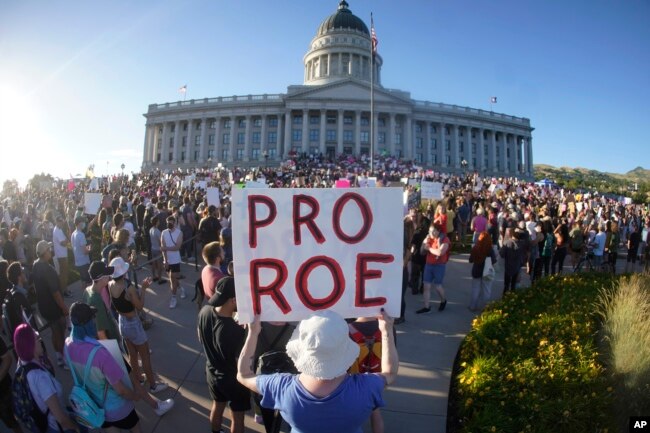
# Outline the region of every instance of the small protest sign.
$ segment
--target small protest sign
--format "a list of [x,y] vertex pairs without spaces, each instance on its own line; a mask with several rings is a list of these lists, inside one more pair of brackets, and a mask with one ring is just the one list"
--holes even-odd
[[210,187],[212,188],[207,188],[206,193],[208,206],[213,205],[219,207],[220,207],[221,204],[220,199],[220,192],[219,188],[218,188]]
[[96,215],[100,209],[100,207],[102,204],[102,193],[84,193],[84,213],[92,215]]
[[439,200],[443,198],[443,187],[442,183],[437,182],[423,181],[421,185],[421,198],[424,200]]
[[335,188],[350,188],[350,181],[347,179],[340,179],[335,182]]

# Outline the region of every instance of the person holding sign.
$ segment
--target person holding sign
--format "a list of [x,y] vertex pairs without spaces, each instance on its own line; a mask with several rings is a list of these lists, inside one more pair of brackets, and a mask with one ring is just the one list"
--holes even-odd
[[416,311],[416,314],[427,314],[431,311],[430,304],[430,296],[432,285],[440,296],[439,312],[445,309],[447,302],[444,289],[442,285],[444,278],[446,266],[450,255],[450,241],[446,234],[446,225],[434,222],[429,229],[429,233],[423,242],[421,248],[421,253],[426,255],[426,261],[423,279],[423,295],[424,307]]
[[393,320],[383,310],[378,319],[382,342],[381,373],[348,374],[347,370],[359,356],[359,345],[350,339],[348,326],[341,316],[330,310],[318,310],[308,319],[302,320],[285,348],[300,374],[284,374],[256,375],[253,371],[256,347],[261,328],[259,316],[248,326],[248,335],[238,362],[237,379],[249,389],[262,395],[261,406],[279,410],[294,432],[318,432],[361,433],[363,425],[374,409],[385,406],[382,395],[383,389],[394,382],[397,376],[399,363],[393,333]]

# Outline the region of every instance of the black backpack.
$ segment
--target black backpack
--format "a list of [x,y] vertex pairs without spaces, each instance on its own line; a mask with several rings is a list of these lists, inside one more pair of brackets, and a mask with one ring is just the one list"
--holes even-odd
[[14,289],[10,289],[7,293],[2,305],[3,324],[8,336],[13,336],[13,332],[20,324],[24,323],[23,313],[22,308],[16,296]]
[[34,399],[28,384],[27,376],[30,371],[37,369],[43,369],[38,365],[31,362],[18,367],[12,385],[12,404],[15,416],[20,421],[31,431],[45,432],[48,428],[48,420],[49,408],[45,413],[41,412],[37,404]]
[[[274,340],[269,347],[269,350],[264,353],[258,358],[256,374],[260,375],[279,373],[286,373],[297,374],[298,372],[293,362],[286,352],[285,350],[279,350],[275,347],[290,326],[286,323],[282,330]],[[263,334],[262,337],[264,339]]]

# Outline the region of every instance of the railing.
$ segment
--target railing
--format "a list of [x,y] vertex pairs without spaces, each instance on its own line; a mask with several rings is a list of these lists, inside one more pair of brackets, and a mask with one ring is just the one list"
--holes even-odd
[[185,101],[180,101],[157,104],[149,104],[149,111],[163,109],[178,107],[195,106],[199,106],[211,104],[228,103],[236,102],[240,103],[251,102],[274,102],[281,101],[285,94],[264,94],[260,95],[250,95],[221,97],[211,98],[193,99]]
[[455,113],[465,113],[472,114],[518,122],[519,123],[529,123],[529,118],[522,118],[500,113],[467,107],[448,104],[417,100],[412,100],[416,107],[421,107],[439,109],[448,111],[452,111]]

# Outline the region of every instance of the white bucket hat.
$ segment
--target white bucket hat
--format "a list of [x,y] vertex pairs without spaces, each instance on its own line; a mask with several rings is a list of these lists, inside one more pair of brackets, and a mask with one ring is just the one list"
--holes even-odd
[[117,257],[110,262],[110,266],[114,268],[114,273],[110,276],[113,278],[118,278],[126,274],[129,268],[129,263],[125,262],[123,258]]
[[343,318],[335,312],[324,310],[315,312],[310,318],[300,322],[286,346],[287,353],[293,361],[297,370],[307,375],[320,379],[333,379],[345,373],[359,355],[359,346],[349,338],[349,327]]

